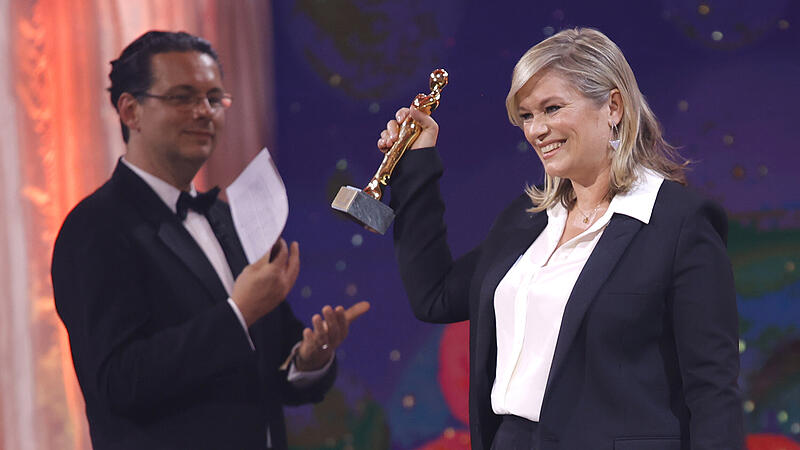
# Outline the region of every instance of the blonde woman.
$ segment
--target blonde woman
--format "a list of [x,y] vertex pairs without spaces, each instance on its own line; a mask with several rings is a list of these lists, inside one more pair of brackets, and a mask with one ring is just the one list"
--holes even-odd
[[732,273],[725,246],[727,223],[723,209],[685,189],[684,163],[663,139],[659,124],[638,88],[635,78],[619,48],[603,34],[590,28],[562,31],[531,48],[516,65],[506,103],[510,121],[520,128],[543,164],[546,176],[542,188],[531,187],[503,211],[482,243],[466,255],[453,260],[445,239],[444,208],[437,184],[443,168],[435,148],[439,127],[428,115],[404,108],[386,125],[377,146],[388,149],[397,138],[398,123],[410,114],[422,125],[423,132],[398,166],[391,182],[391,205],[398,214],[394,228],[396,252],[403,281],[416,317],[432,323],[470,321],[470,426],[473,449],[660,450],[699,449],[737,449],[742,447],[742,421],[738,375],[738,322]]

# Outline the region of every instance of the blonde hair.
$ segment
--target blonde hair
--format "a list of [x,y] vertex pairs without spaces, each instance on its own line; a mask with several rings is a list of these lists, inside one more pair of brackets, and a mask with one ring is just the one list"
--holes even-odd
[[[636,168],[642,166],[652,170],[671,180],[686,184],[685,169],[690,161],[684,159],[663,139],[660,124],[639,89],[634,74],[618,46],[601,32],[587,27],[564,30],[542,41],[527,51],[516,64],[506,102],[507,113],[512,124],[521,127],[522,123],[518,111],[519,104],[516,94],[535,75],[546,70],[556,71],[570,81],[575,88],[586,97],[600,104],[607,101],[611,92],[618,89],[623,105],[623,115],[617,126],[620,145],[611,155],[611,175],[609,197],[628,191],[637,179]],[[535,206],[529,210],[535,212],[544,210],[559,201],[569,209],[576,200],[570,180],[545,174],[545,181],[543,190],[531,185],[525,189]]]

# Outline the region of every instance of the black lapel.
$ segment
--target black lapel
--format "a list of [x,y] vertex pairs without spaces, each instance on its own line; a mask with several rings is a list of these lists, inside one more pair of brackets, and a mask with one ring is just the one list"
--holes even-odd
[[516,223],[494,238],[496,251],[492,255],[482,259],[492,261],[483,278],[479,296],[478,319],[475,354],[477,366],[485,370],[489,380],[494,380],[496,367],[496,322],[494,306],[494,293],[499,283],[511,267],[541,233],[547,225],[548,220],[546,212],[535,214],[525,212],[524,216],[518,217]]
[[247,259],[241,243],[236,232],[230,211],[227,204],[218,199],[211,208],[206,216],[222,248],[235,280],[247,264]]
[[162,222],[158,230],[158,235],[161,240],[183,263],[195,276],[211,295],[211,299],[226,299],[228,295],[215,270],[202,250],[176,217],[175,221]]
[[574,286],[565,308],[544,398],[547,399],[553,380],[557,378],[561,367],[580,327],[586,312],[600,289],[611,273],[636,234],[641,228],[643,224],[638,220],[622,214],[615,214],[601,237],[579,276]]
[[227,298],[227,293],[215,270],[199,246],[183,226],[179,218],[164,203],[146,182],[121,162],[119,161],[111,179],[115,187],[121,190],[127,201],[133,204],[143,217],[156,231],[159,238],[165,245],[185,266],[209,292],[211,300]]

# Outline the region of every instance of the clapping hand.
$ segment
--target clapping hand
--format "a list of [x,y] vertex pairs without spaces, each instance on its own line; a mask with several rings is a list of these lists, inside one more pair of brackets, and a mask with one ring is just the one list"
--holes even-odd
[[301,371],[308,371],[320,369],[329,361],[334,351],[344,340],[348,333],[350,324],[359,317],[369,310],[370,306],[369,302],[363,301],[357,303],[346,309],[342,306],[333,307],[325,305],[320,314],[315,314],[312,318],[312,328],[306,328],[303,332],[303,339],[300,345],[295,362],[297,369]]

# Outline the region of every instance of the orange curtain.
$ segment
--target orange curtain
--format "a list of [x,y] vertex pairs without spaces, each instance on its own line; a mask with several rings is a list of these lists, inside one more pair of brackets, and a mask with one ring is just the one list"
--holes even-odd
[[106,93],[109,64],[130,41],[149,29],[183,30],[206,37],[216,46],[226,70],[226,86],[237,98],[229,117],[228,131],[199,184],[228,184],[261,147],[268,144],[273,129],[271,48],[270,2],[242,0],[145,0],[134,2],[122,0],[0,0],[0,93],[5,100],[0,109],[0,209],[0,368],[0,449],[89,449],[90,445],[81,394],[74,375],[66,332],[55,314],[49,274],[52,243],[63,219],[73,206],[108,177],[118,157],[124,152],[117,118]]

